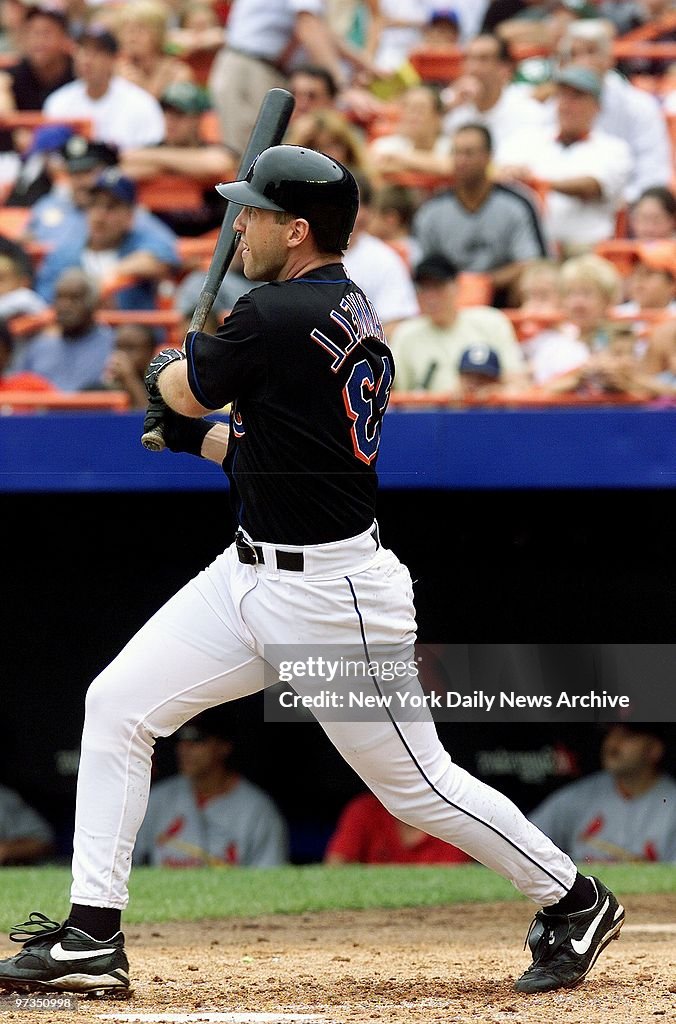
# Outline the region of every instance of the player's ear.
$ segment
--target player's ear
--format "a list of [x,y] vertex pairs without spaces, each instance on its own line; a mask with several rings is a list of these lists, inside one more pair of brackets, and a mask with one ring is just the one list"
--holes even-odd
[[288,223],[288,241],[290,247],[296,247],[308,238],[310,231],[309,222],[303,218],[295,218]]

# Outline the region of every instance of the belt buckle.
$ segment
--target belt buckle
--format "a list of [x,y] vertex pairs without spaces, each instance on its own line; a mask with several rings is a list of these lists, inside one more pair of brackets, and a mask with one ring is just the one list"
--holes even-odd
[[254,544],[248,540],[240,530],[236,536],[236,545],[239,547],[243,547],[249,550],[253,557],[253,562],[248,563],[256,566],[261,564],[258,557]]

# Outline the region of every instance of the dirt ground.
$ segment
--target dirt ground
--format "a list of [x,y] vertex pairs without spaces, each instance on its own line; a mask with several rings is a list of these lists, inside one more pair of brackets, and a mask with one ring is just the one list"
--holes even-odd
[[418,1024],[550,1024],[558,1019],[565,1024],[676,1022],[676,896],[627,897],[627,922],[619,941],[611,943],[584,984],[575,990],[528,997],[513,992],[513,980],[531,960],[522,947],[532,912],[526,903],[330,913],[128,927],[127,938],[134,990],[127,1000],[80,1000],[76,1014],[0,1010],[1,1020],[13,1018],[16,1024],[60,1024],[67,1021],[140,1020],[184,1014],[196,1022],[201,1014],[269,1014],[271,1024],[283,1023],[302,1013],[314,1024]]

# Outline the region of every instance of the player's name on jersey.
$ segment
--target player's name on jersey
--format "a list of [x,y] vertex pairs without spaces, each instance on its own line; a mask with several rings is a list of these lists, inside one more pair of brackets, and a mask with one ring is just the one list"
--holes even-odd
[[327,689],[323,689],[313,694],[300,694],[284,690],[279,696],[280,707],[287,709],[303,707],[309,709],[363,709],[388,708],[413,709],[426,706],[431,709],[450,708],[477,708],[489,711],[495,706],[503,708],[629,708],[631,699],[626,695],[611,694],[604,690],[600,694],[593,690],[583,694],[574,694],[564,690],[556,694],[524,694],[513,691],[501,691],[497,694],[490,694],[480,690],[464,693],[457,691],[447,691],[443,693],[427,693],[406,691],[391,693],[366,693],[360,690],[343,692]]

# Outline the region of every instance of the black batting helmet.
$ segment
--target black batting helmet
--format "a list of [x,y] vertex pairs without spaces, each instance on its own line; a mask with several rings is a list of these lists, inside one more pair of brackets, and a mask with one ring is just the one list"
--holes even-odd
[[280,145],[265,150],[253,162],[245,179],[217,185],[216,190],[227,199],[239,205],[290,213],[307,220],[318,246],[325,252],[341,252],[347,248],[359,205],[359,189],[351,172],[340,163],[321,153],[298,146]]

